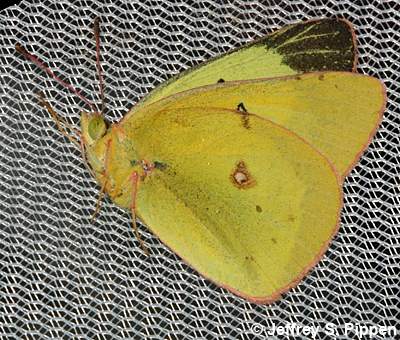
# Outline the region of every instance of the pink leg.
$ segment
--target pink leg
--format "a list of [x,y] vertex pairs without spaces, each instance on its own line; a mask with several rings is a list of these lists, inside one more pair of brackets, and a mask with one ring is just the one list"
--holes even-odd
[[132,201],[131,206],[132,224],[134,231],[136,237],[139,242],[142,249],[144,253],[148,256],[149,254],[149,250],[148,250],[138,232],[138,230],[136,222],[136,203],[137,189],[139,177],[138,172],[134,171],[131,176],[132,184]]
[[106,180],[103,185],[100,191],[99,196],[97,200],[95,210],[92,215],[91,220],[91,222],[92,224],[94,220],[100,210],[102,201],[104,197],[106,189],[107,184],[107,180]]
[[[91,223],[93,222],[96,216],[100,210],[103,197],[104,197],[108,182],[108,178],[107,174],[108,168],[109,155],[112,139],[109,139],[106,146],[105,161],[105,166],[104,170],[103,175],[105,178],[104,184],[102,186],[96,203],[96,207],[94,213],[92,214]],[[88,165],[88,168],[93,175],[94,178],[95,176],[90,167]],[[86,160],[86,156],[85,154],[84,160]]]
[[81,147],[79,142],[73,137],[68,132],[65,127],[66,127],[72,131],[73,131],[80,137],[81,137],[81,133],[58,115],[51,105],[45,99],[42,93],[38,94],[40,104],[47,109],[55,123],[59,131],[65,136],[73,143],[77,146]]

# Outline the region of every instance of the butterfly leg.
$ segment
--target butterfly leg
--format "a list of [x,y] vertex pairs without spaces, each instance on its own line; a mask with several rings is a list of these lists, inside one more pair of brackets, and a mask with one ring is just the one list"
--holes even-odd
[[96,206],[91,218],[91,222],[92,224],[94,220],[100,210],[102,201],[104,197],[107,184],[107,179],[102,186],[102,187],[99,194],[96,204]]
[[132,224],[135,235],[140,244],[141,247],[145,255],[149,256],[149,251],[147,247],[145,245],[138,231],[136,220],[136,199],[139,177],[138,172],[134,171],[131,176],[132,186],[132,201],[130,209],[131,210],[132,220]]
[[[110,150],[112,139],[111,139],[107,141],[106,147],[105,158],[104,165],[105,163],[104,170],[102,173],[102,175],[105,179],[100,191],[99,194],[96,204],[95,210],[92,215],[91,220],[91,224],[94,220],[94,219],[100,210],[101,206],[101,203],[104,197],[106,190],[108,182],[108,170],[109,158]],[[95,177],[96,177],[94,173],[93,175]]]
[[71,125],[59,116],[50,104],[45,99],[43,94],[39,93],[38,95],[40,104],[47,109],[55,123],[59,131],[65,136],[73,143],[80,148],[81,148],[81,144],[80,143],[76,138],[72,137],[70,133],[69,134],[66,128],[67,128],[72,131],[73,131],[79,136],[81,135],[79,131],[71,126]]

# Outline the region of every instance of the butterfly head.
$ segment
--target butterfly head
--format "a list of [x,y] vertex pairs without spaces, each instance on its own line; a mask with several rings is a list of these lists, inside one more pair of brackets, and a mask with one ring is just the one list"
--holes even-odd
[[106,134],[107,130],[107,124],[102,115],[98,113],[92,113],[82,112],[81,117],[81,131],[84,143],[88,146],[95,144],[99,140]]
[[109,125],[100,113],[96,113],[81,112],[81,142],[82,152],[85,160],[92,175],[101,182],[101,177],[104,172],[108,145],[110,141],[110,135],[111,127],[109,130]]

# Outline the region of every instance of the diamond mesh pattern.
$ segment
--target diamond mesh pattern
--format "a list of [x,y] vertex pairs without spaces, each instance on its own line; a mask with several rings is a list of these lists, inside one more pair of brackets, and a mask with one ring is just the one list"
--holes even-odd
[[[400,49],[400,3],[396,1],[338,1],[233,1],[189,0],[81,1],[47,0],[38,2],[25,1],[0,13],[0,335],[5,338],[92,338],[97,334],[102,337],[168,339],[256,339],[250,327],[256,322],[265,327],[293,322],[302,325],[324,326],[329,321],[339,326],[339,338],[344,338],[344,322],[400,326],[399,276],[400,250],[400,123],[400,64],[396,50]],[[336,15],[347,18],[356,25],[359,45],[359,72],[382,78],[388,89],[388,103],[383,122],[372,144],[344,184],[345,205],[342,215],[342,227],[323,260],[298,287],[270,306],[256,306],[241,300],[201,278],[142,226],[140,230],[153,255],[147,259],[138,246],[130,226],[130,215],[106,200],[95,223],[89,223],[99,190],[82,163],[80,152],[58,132],[46,111],[39,106],[34,93],[42,89],[55,109],[71,123],[78,124],[78,113],[83,107],[80,101],[14,52],[15,41],[21,41],[90,98],[97,98],[94,44],[91,29],[93,17],[102,16],[103,65],[106,78],[107,116],[116,122],[142,96],[173,74],[289,23],[308,18]],[[319,332],[319,338],[331,338]]]

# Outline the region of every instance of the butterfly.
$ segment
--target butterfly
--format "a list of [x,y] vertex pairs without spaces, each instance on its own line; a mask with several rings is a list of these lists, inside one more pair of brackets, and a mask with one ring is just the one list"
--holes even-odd
[[[110,125],[99,111],[81,113],[81,130],[78,141],[67,131],[69,127],[42,97],[41,102],[52,115],[61,131],[81,148],[91,172],[101,187],[99,202],[105,193],[115,204],[131,212],[134,230],[143,250],[148,251],[137,231],[135,222],[137,217],[170,248],[207,279],[252,302],[271,303],[297,284],[322,257],[338,229],[342,204],[342,183],[372,139],[381,120],[386,101],[385,88],[381,81],[375,78],[355,73],[357,56],[354,30],[349,22],[343,19],[328,18],[307,21],[289,25],[269,35],[185,71],[157,87],[128,112],[120,122]],[[79,96],[90,106],[94,106],[76,90],[61,80],[36,57],[17,44],[17,50]],[[99,18],[95,20],[97,60],[102,97],[104,97],[100,58]]]

